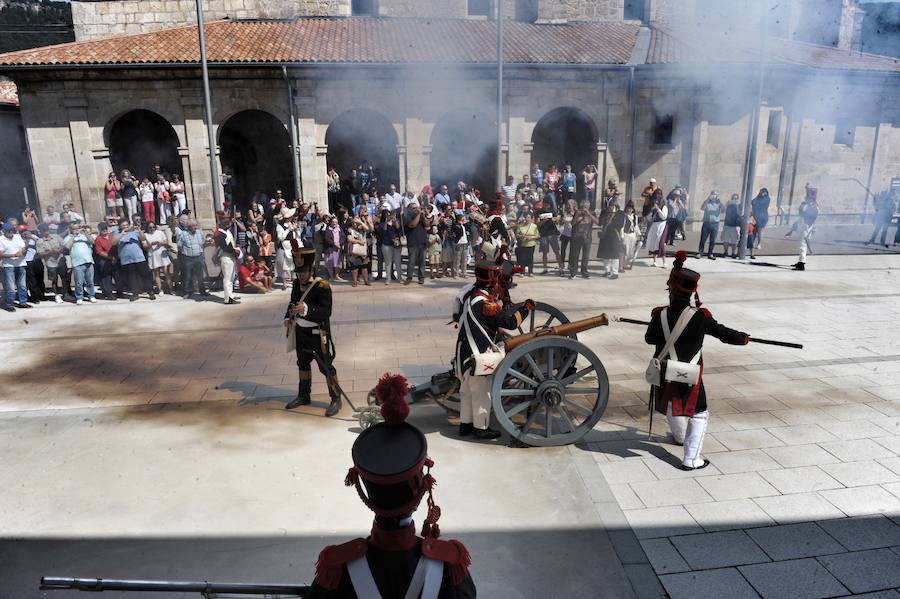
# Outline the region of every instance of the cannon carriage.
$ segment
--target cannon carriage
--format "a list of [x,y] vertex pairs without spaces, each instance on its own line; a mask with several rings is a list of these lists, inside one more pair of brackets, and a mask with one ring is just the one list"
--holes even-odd
[[[601,418],[608,402],[609,392],[608,378],[602,363],[595,353],[577,339],[576,333],[607,324],[605,315],[572,322],[560,310],[549,304],[537,303],[527,319],[517,330],[506,331],[504,342],[507,352],[493,377],[492,408],[501,427],[518,443],[534,446],[555,446],[575,443],[587,434]],[[431,400],[441,406],[450,417],[459,417],[459,382],[453,369],[432,376],[430,382],[411,388],[407,400],[411,404]],[[368,402],[371,408],[360,413],[360,423],[363,428],[378,421],[374,392],[370,392]]]

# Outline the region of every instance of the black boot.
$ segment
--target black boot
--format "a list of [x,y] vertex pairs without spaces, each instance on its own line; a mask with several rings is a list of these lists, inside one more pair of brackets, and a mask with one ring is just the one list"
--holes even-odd
[[458,432],[460,436],[467,436],[472,435],[473,431],[474,431],[474,427],[472,423],[460,423]]
[[798,261],[794,266],[793,264],[793,269],[797,271],[805,271],[805,263],[801,262]]
[[473,435],[476,439],[489,440],[495,439],[500,437],[502,433],[499,431],[494,430],[490,428],[484,429],[474,429]]
[[298,393],[295,399],[285,405],[285,409],[289,410],[294,409],[300,406],[311,404],[310,392],[311,388],[311,380],[302,380],[301,378],[298,388]]
[[342,406],[342,402],[340,398],[336,397],[332,397],[329,406],[325,409],[325,417],[331,417],[339,413]]

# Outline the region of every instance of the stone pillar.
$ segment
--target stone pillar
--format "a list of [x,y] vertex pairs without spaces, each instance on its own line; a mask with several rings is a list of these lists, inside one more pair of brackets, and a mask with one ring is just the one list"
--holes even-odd
[[194,216],[208,226],[214,222],[213,184],[220,184],[212,181],[209,158],[208,137],[205,121],[203,104],[201,97],[184,97],[181,101],[184,112],[186,151],[186,156],[179,150],[182,157],[182,164],[188,169],[184,171],[186,192],[193,206]]
[[184,146],[177,149],[181,162],[181,177],[185,187],[186,203],[187,207],[192,211],[192,217],[199,218],[198,212],[199,208],[192,192],[193,188],[193,183],[191,169],[190,148]]
[[87,222],[93,222],[105,216],[105,206],[103,190],[95,169],[91,142],[90,127],[87,121],[87,99],[83,97],[66,97],[63,102],[68,114],[69,127],[78,187],[78,199],[80,199],[80,210]]
[[315,117],[316,105],[315,91],[306,81],[296,81],[297,92],[294,97],[297,134],[297,151],[299,159],[301,186],[304,201],[310,203],[315,202],[322,206],[328,206],[327,183],[327,166],[326,162],[327,148],[324,141],[327,125],[319,127]]
[[[595,163],[598,172],[595,181],[595,191],[597,194],[597,201],[599,201],[599,197],[606,184],[609,169],[608,164],[608,145],[602,141],[598,141],[595,146],[597,156]],[[624,203],[619,206],[624,209]]]
[[509,136],[507,162],[509,174],[515,177],[518,183],[523,175],[530,172],[532,147],[531,137],[535,124],[527,122],[525,117],[508,117],[508,126]]
[[418,193],[424,185],[430,184],[431,149],[430,138],[434,125],[416,117],[407,117],[405,121],[404,131],[405,147],[405,156],[401,156],[401,179],[405,176],[400,191],[402,192],[409,188]]

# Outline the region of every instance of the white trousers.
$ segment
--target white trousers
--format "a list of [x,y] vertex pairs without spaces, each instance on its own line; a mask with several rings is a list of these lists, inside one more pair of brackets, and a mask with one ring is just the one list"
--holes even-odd
[[619,258],[613,259],[605,259],[604,264],[607,271],[610,275],[617,275],[619,268]]
[[186,198],[185,194],[175,193],[177,194],[173,194],[173,201],[172,205],[174,210],[174,215],[177,216],[181,214],[186,208]]
[[237,269],[237,262],[232,256],[226,255],[221,255],[220,264],[222,272],[222,276],[224,296],[225,302],[233,298],[233,283],[234,275]]
[[124,198],[125,209],[129,222],[132,222],[133,216],[138,213],[137,210],[137,196],[133,196],[129,197]]
[[158,200],[158,212],[157,217],[161,226],[167,223],[168,218],[172,215],[171,210],[171,204],[164,202],[166,201]]
[[472,423],[475,428],[483,430],[488,428],[490,418],[491,404],[490,392],[493,381],[493,376],[477,376],[466,373],[462,378],[460,393],[460,423]]
[[805,263],[808,251],[808,241],[812,233],[813,228],[804,222],[799,227],[800,236],[799,245],[799,263]]
[[620,265],[624,268],[635,258],[638,249],[637,238],[637,233],[624,233],[625,255],[626,264]]
[[688,467],[698,467],[702,465],[703,461],[701,454],[704,439],[708,424],[709,414],[708,410],[696,413],[693,417],[683,416],[673,416],[670,403],[667,410],[667,419],[676,444],[683,444],[684,455],[683,464]]

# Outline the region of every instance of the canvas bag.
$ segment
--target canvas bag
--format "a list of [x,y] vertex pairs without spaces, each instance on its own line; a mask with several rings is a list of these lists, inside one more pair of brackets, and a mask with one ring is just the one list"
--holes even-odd
[[[669,331],[667,319],[667,309],[663,310],[660,315],[663,332],[666,342],[663,348],[650,362],[645,372],[645,380],[652,385],[661,386],[662,381],[677,382],[694,386],[699,382],[700,372],[699,360],[701,352],[697,353],[690,362],[679,361],[674,349],[674,344],[683,332],[694,313],[694,309],[687,307],[680,315],[673,330]],[[663,369],[662,362],[666,362]],[[671,357],[666,359],[666,355]]]
[[[477,376],[489,376],[494,374],[501,361],[505,358],[506,353],[504,348],[495,344],[490,336],[476,319],[471,309],[471,303],[466,301],[466,310],[468,317],[464,322],[464,326],[475,364],[475,370],[474,374]],[[489,349],[483,353],[479,351],[471,332],[469,323],[470,321],[475,323],[475,324],[488,341],[490,345]]]

